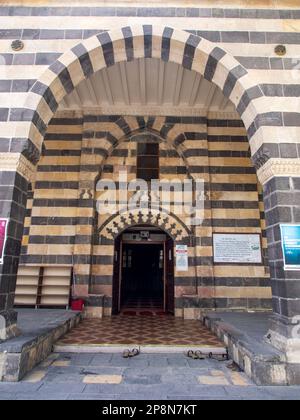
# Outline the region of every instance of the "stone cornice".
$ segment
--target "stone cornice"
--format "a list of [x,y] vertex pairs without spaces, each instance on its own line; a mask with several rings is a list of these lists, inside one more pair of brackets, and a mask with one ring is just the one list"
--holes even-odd
[[257,172],[258,178],[262,185],[266,183],[274,177],[293,176],[300,176],[300,159],[290,159],[270,158]]
[[1,171],[6,171],[11,172],[11,171],[19,173],[20,175],[30,182],[34,181],[36,170],[35,166],[26,159],[22,154],[18,153],[0,153],[0,167]]

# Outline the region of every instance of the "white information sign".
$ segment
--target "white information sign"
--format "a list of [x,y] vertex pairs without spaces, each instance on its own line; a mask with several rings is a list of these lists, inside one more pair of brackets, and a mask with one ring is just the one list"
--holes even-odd
[[219,263],[262,263],[262,257],[260,235],[258,234],[213,234],[214,256],[214,262]]
[[187,272],[189,267],[188,266],[188,249],[187,245],[176,245],[176,271],[181,272]]

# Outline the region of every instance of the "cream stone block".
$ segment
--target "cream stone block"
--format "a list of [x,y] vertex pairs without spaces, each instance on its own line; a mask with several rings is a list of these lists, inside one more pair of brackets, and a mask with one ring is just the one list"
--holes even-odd
[[113,256],[114,254],[114,246],[112,245],[97,245],[93,247],[94,255],[101,256]]
[[66,208],[49,207],[43,208],[33,207],[32,210],[32,217],[76,217],[77,213],[77,209],[76,208],[72,208],[64,209]]
[[[74,270],[75,274],[80,275],[88,275],[90,274],[90,270],[91,268],[89,264],[74,264]],[[88,286],[87,287],[88,289]]]
[[24,221],[24,227],[30,227],[31,223],[31,217],[26,217]]
[[183,318],[183,309],[181,308],[175,308],[175,317],[178,318]]
[[251,167],[253,166],[251,160],[248,158],[243,158],[239,157],[235,158],[236,157],[212,157],[214,158],[209,158],[210,164],[212,166],[225,166],[244,167]]
[[[20,107],[20,104],[24,105],[28,96],[28,93],[22,92],[18,93],[14,92],[7,93],[9,92],[4,92],[6,93],[0,93],[0,96],[1,106],[7,108],[11,108],[16,107],[16,108]],[[30,107],[30,109],[35,109],[35,107]],[[35,97],[36,95],[34,94],[30,94]]]
[[[226,54],[219,62],[216,68],[216,70],[213,78],[212,81],[214,83],[222,90],[224,86],[228,76],[231,70],[239,64],[233,57],[228,54]],[[237,105],[237,103],[234,104]]]
[[85,80],[86,78],[84,74],[78,58],[76,56],[76,60],[75,60],[68,65],[68,70],[74,86],[75,87],[79,85],[81,81]]
[[208,164],[208,157],[204,156],[205,157],[201,157],[197,156],[198,157],[190,157],[186,159],[188,165],[194,166],[192,165],[198,166],[196,165],[203,166],[207,166]]
[[187,320],[199,320],[202,312],[200,308],[183,308],[183,318]]
[[24,130],[23,133],[20,129],[16,130],[16,135],[18,135],[22,134],[24,139],[24,137],[25,137],[29,138],[38,149],[41,150],[44,139],[42,135],[38,130],[38,129],[35,125],[31,123],[29,127],[29,130]]
[[121,383],[123,378],[122,375],[88,375],[84,377],[83,382],[83,383],[88,384],[119,384]]
[[298,69],[292,70],[281,70],[267,71],[262,69],[258,69],[252,70],[254,69],[250,70],[249,71],[249,75],[253,78],[251,79],[255,80],[261,84],[272,83],[274,83],[274,80],[280,80],[281,85],[282,84],[289,84],[293,83],[295,84],[299,83],[300,78],[299,71]]
[[132,131],[137,130],[139,129],[139,125],[136,118],[131,116],[125,116],[124,119],[127,123]]
[[[47,40],[43,40],[34,39],[30,40],[25,40],[26,53],[38,53],[42,51],[62,53],[70,49],[79,43],[82,39],[65,39],[57,40],[59,39]],[[11,41],[3,39],[0,42],[0,53],[11,53]]]
[[[42,74],[44,73],[47,68],[47,66],[30,65],[21,65],[23,66],[17,65],[0,65],[0,79],[3,80],[12,80],[10,79],[17,80],[24,79],[24,77],[26,77],[36,79],[40,79]],[[19,70],[22,69],[22,71]],[[52,71],[51,74],[53,74]]]
[[103,307],[85,307],[84,314],[84,318],[89,319],[102,319],[103,317]]
[[220,298],[245,299],[272,299],[272,292],[270,287],[216,287],[215,294],[216,298]]
[[[294,112],[300,109],[300,97],[276,97],[272,98],[271,108],[270,110],[270,97],[264,96],[253,100],[254,105],[260,113],[267,113],[271,110],[274,112],[282,112],[284,109],[284,112]],[[300,84],[300,78],[299,81]]]
[[66,92],[64,87],[62,84],[62,83],[58,77],[57,77],[49,84],[48,84],[55,98],[57,103],[59,104],[66,95]]
[[30,228],[30,235],[46,235],[61,236],[59,235],[66,236],[74,236],[75,234],[75,226],[54,226],[44,225],[40,226],[36,225],[32,225]]
[[213,251],[212,246],[198,246],[195,248],[195,252],[197,256],[204,257],[211,257],[213,253]]
[[196,271],[198,277],[208,277],[213,276],[213,267],[207,266],[197,266]]
[[285,143],[299,143],[300,133],[300,127],[275,127],[261,126],[253,136],[250,141],[251,152],[253,156],[263,143],[267,145],[269,143],[281,143],[283,138]]
[[[160,174],[160,179],[161,181],[165,181],[172,182],[174,179],[174,174]],[[182,174],[176,174],[176,179],[182,182],[186,179],[186,175]],[[201,176],[202,178],[202,175]]]
[[152,39],[152,57],[154,58],[161,59],[161,53],[162,41],[163,29],[165,28],[159,27],[161,28],[155,27],[154,30],[155,33]]
[[197,237],[208,237],[212,235],[212,228],[210,227],[204,226],[196,226],[195,229],[195,233]]
[[[47,126],[47,133],[60,134],[81,134],[82,132],[82,124],[67,124],[63,125],[63,126],[59,124],[57,125],[52,124]],[[56,119],[57,118],[61,118],[56,115],[54,115]],[[80,118],[79,116],[75,117],[75,116],[72,118]],[[73,142],[70,141],[68,143],[72,144]],[[61,117],[64,118],[68,118],[66,117]],[[80,143],[78,142],[74,142],[75,143]],[[49,144],[50,146],[50,141]]]
[[81,150],[81,142],[79,141],[67,141],[60,140],[56,141],[45,141],[45,143],[47,150]]
[[112,313],[112,309],[109,307],[105,307],[104,310],[104,317],[111,317]]
[[7,138],[11,138],[16,137],[16,134],[18,134],[18,137],[22,138],[21,136],[22,132],[24,136],[24,132],[29,132],[30,127],[30,123],[28,122],[0,122],[0,128],[1,136]]
[[[29,236],[23,236],[22,241],[22,246],[27,246],[29,242]],[[25,228],[25,223],[24,226]]]
[[106,68],[106,65],[102,49],[97,38],[93,37],[90,41],[91,41],[96,44],[99,44],[89,51],[89,56],[95,73],[101,70]]
[[[72,29],[75,27],[79,29],[99,29],[99,17],[89,16],[84,19],[80,16],[39,16],[35,18],[30,16],[2,16],[0,20],[1,27],[17,29],[21,27],[32,29],[38,29],[41,27],[47,29],[55,29],[59,28]],[[160,27],[164,25],[175,27],[178,29],[174,35],[178,39],[181,34],[179,30],[188,29],[198,29],[199,25],[203,30],[207,30],[211,29],[212,19],[204,17],[175,18],[173,17],[152,17],[147,19],[147,23],[151,23],[156,27]],[[102,26],[108,30],[112,30],[115,28],[130,25],[137,31],[145,21],[144,17],[103,16],[101,19]],[[261,31],[294,32],[298,27],[298,20],[293,21],[287,20],[283,21],[278,19],[261,19],[259,27]],[[240,30],[240,20],[233,18],[221,18],[213,18],[214,26],[216,31],[235,30]],[[249,31],[253,31],[257,30],[257,19],[249,19],[243,19],[243,29]],[[251,3],[251,6],[258,4],[259,7],[267,7],[274,6],[273,2],[262,3],[262,1]],[[232,6],[238,6],[249,7],[239,1],[233,3]],[[289,3],[285,2],[282,7],[287,8]],[[201,1],[201,7],[205,7],[205,4]],[[298,6],[298,3],[294,2],[293,7]],[[210,1],[206,6],[212,7]],[[284,26],[282,22],[287,22]],[[95,5],[95,1],[91,4]],[[149,6],[148,2],[145,6]]]
[[[50,172],[52,173],[46,172],[37,172],[36,179],[38,181],[61,181],[61,176],[62,176],[61,172]],[[67,181],[78,181],[78,176],[80,175],[76,172],[65,172],[64,175],[64,180]]]
[[171,44],[169,56],[169,62],[175,63],[181,65],[182,65],[183,58],[184,54],[184,44],[180,43],[172,38],[171,40]]
[[91,253],[91,245],[89,244],[75,244],[74,247],[74,253],[80,255],[90,255]]
[[248,209],[227,209],[229,210],[223,209],[212,209],[212,217],[218,219],[238,219],[236,220],[245,219],[260,219],[260,214],[259,209],[250,210]]
[[231,151],[248,151],[249,147],[249,143],[247,142],[209,142],[209,150],[214,151],[230,150]]
[[50,199],[77,199],[78,197],[78,190],[65,189],[57,190],[48,190],[50,189],[45,190],[41,189],[37,189],[35,192],[35,199],[45,198]]
[[127,60],[124,37],[120,29],[116,31],[111,32],[110,35],[113,43],[114,55],[115,62],[126,62]]
[[157,131],[160,131],[163,126],[165,122],[165,118],[163,117],[156,117],[153,125],[153,129]]
[[[273,57],[274,53],[275,44],[261,44],[253,43],[249,44],[243,43],[243,48],[241,48],[241,43],[236,43],[222,42],[217,45],[225,50],[234,57]],[[298,45],[292,44],[287,46],[287,52],[285,56],[287,58],[292,58],[300,56],[300,46]],[[261,20],[258,21],[261,22]]]
[[205,70],[208,58],[209,55],[212,49],[209,45],[207,49],[206,46],[207,43],[206,40],[202,39],[200,43],[196,49],[194,55],[194,59],[192,65],[192,71],[196,72],[202,76],[205,74]]
[[37,245],[33,244],[29,244],[27,250],[28,254],[35,255],[71,255],[73,250],[73,246],[71,245],[63,244],[65,245],[54,244],[56,245],[43,244],[39,244]]
[[228,192],[217,191],[213,191],[211,194],[211,198],[214,200],[235,201],[258,201],[258,193],[256,192],[240,192],[242,191],[236,192],[232,191]]
[[234,265],[230,265],[226,266],[216,265],[214,268],[215,276],[218,277],[265,277],[265,267],[263,266],[256,266]]
[[237,107],[243,95],[247,90],[252,88],[252,87],[257,85],[257,81],[254,85],[252,79],[247,73],[246,75],[237,80],[237,81],[229,97],[232,102]]
[[43,163],[47,165],[61,165],[66,166],[71,165],[75,165],[79,164],[80,160],[80,157],[74,156],[54,156],[56,157],[50,156],[44,156],[43,159]]
[[252,184],[256,184],[258,181],[256,174],[211,174],[211,182],[214,183],[237,183],[242,184],[247,183]]
[[[184,150],[193,149],[204,149],[208,148],[208,144],[207,140],[185,140],[183,145],[184,149]],[[198,129],[197,132],[199,132]]]
[[145,53],[144,52],[144,35],[141,34],[133,38],[133,41],[134,59],[140,58],[144,58]]
[[199,376],[198,379],[199,384],[204,385],[224,386],[228,386],[230,385],[228,380],[224,377],[205,376]]
[[94,266],[93,269],[93,274],[96,275],[104,275],[111,276],[113,275],[114,267],[111,265],[103,265],[99,266]]

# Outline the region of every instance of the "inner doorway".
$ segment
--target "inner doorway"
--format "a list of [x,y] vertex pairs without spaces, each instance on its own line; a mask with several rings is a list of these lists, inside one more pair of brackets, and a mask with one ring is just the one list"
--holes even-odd
[[137,226],[126,231],[116,239],[113,284],[113,292],[112,313],[115,314],[132,312],[133,313],[167,313],[174,314],[174,254],[173,250],[174,244],[173,240],[164,232],[156,228],[148,226]]
[[140,308],[144,308],[156,310],[164,310],[164,249],[163,244],[154,244],[150,245],[140,244],[124,244],[123,251],[122,283],[121,292],[121,307],[129,309]]

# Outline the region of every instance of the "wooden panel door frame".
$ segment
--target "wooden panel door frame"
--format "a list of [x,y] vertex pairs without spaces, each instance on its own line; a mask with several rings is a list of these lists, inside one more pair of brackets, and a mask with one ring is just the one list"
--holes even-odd
[[[174,243],[173,238],[169,237],[165,242],[164,246],[165,252],[165,267],[164,271],[165,273],[164,278],[165,276],[164,311],[173,314],[175,313],[175,272],[174,249]],[[171,254],[171,259],[170,257]]]
[[112,294],[112,314],[115,315],[119,314],[121,307],[121,285],[122,277],[123,255],[123,245],[122,241],[121,236],[115,240],[114,253],[114,266],[113,271]]
[[[165,242],[148,243],[148,245],[156,245],[160,244],[163,245],[164,257],[164,268],[163,272],[164,292],[164,312],[168,312],[174,314],[175,308],[175,272],[174,249],[174,240],[169,236]],[[114,253],[114,264],[112,288],[112,314],[115,315],[120,313],[121,307],[121,294],[123,270],[123,253],[124,245],[130,243],[122,241],[122,237],[120,236],[115,240]],[[170,251],[171,253],[171,260],[170,257]]]

